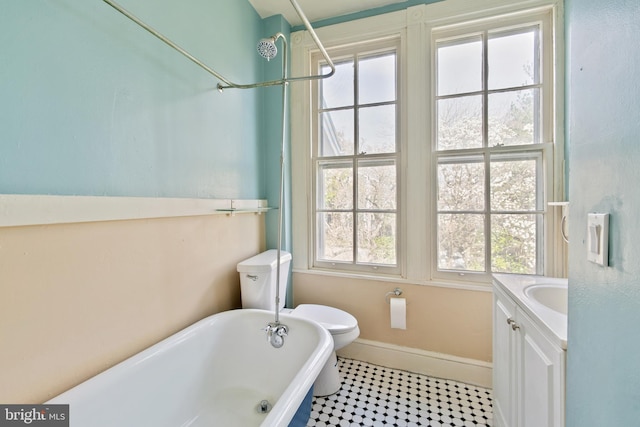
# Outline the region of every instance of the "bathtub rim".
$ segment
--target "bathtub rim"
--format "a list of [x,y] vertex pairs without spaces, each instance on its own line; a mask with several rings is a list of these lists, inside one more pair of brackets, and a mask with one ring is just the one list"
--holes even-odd
[[[80,396],[97,393],[102,386],[112,384],[118,380],[126,370],[133,368],[148,359],[157,356],[170,349],[174,345],[203,329],[208,327],[212,323],[220,320],[219,316],[240,316],[256,314],[264,317],[266,326],[268,322],[273,321],[274,315],[272,311],[257,309],[234,309],[213,314],[195,322],[104,370],[96,374],[48,400],[43,404],[66,404]],[[260,426],[265,427],[271,426],[276,427],[288,424],[295,414],[333,350],[333,338],[327,330],[315,321],[280,313],[280,320],[282,324],[293,323],[300,323],[310,325],[317,333],[319,339],[310,355],[279,397],[273,408],[263,420]],[[287,342],[285,337],[285,347]]]

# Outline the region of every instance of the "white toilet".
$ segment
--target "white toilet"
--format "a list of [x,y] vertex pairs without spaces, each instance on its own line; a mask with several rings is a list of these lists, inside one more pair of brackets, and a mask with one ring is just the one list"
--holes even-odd
[[[281,267],[279,288],[280,298],[279,311],[315,321],[319,323],[331,333],[334,343],[334,351],[320,373],[314,384],[314,396],[326,396],[337,392],[341,386],[335,351],[353,342],[359,335],[359,330],[356,318],[347,312],[331,307],[312,304],[302,304],[292,310],[284,308],[285,295],[291,257],[290,253],[281,250]],[[243,308],[256,308],[268,310],[274,310],[277,275],[277,250],[269,250],[237,264],[237,270],[240,274],[242,304]]]

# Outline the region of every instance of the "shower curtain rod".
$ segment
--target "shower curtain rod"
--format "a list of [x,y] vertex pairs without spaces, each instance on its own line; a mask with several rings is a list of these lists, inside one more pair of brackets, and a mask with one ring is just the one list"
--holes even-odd
[[301,9],[296,0],[289,0],[303,22],[305,27],[309,33],[331,70],[325,74],[295,77],[289,78],[285,77],[281,79],[248,84],[238,84],[231,81],[195,57],[187,51],[144,22],[121,6],[113,0],[102,0],[106,3],[160,40],[180,53],[223,83],[218,83],[217,87],[219,91],[229,88],[247,89],[261,87],[281,85],[291,82],[300,81],[318,80],[330,77],[335,73],[335,66],[313,28]]

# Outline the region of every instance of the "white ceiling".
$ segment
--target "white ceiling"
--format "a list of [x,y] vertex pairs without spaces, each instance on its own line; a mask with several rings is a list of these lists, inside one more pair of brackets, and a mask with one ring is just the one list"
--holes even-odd
[[[311,22],[343,15],[397,3],[401,3],[407,0],[296,0],[304,13]],[[292,26],[298,26],[303,24],[289,0],[248,0],[263,19],[281,13]]]

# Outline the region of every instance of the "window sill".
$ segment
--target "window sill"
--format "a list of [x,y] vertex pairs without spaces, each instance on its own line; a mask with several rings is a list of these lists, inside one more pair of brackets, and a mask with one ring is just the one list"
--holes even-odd
[[491,282],[483,283],[474,282],[433,280],[415,280],[389,275],[377,275],[338,271],[315,269],[309,269],[293,268],[293,274],[303,274],[323,276],[327,277],[348,278],[359,280],[377,281],[398,284],[403,284],[436,287],[482,292],[492,292]]

